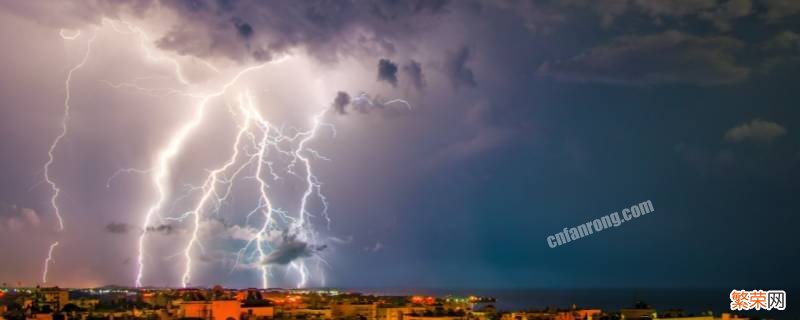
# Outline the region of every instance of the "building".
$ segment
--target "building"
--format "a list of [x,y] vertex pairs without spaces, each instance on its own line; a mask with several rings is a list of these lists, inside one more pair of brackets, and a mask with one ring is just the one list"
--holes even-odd
[[720,317],[715,317],[711,315],[692,316],[672,317],[659,317],[658,320],[749,320],[749,318],[744,317],[740,317],[736,315],[732,315],[728,313],[722,313]]
[[246,320],[252,320],[272,318],[275,314],[275,309],[269,301],[263,300],[247,300],[241,303],[241,319]]
[[427,310],[425,307],[413,306],[401,306],[397,307],[379,307],[377,310],[376,320],[404,320],[404,315],[417,313],[420,314]]
[[333,319],[331,309],[327,308],[316,309],[302,308],[295,308],[293,309],[285,309],[281,310],[281,316],[285,318],[304,319]]
[[212,300],[211,303],[211,310],[210,315],[211,319],[220,320],[240,319],[241,313],[241,305],[239,301],[233,300]]
[[178,315],[183,318],[192,318],[209,319],[211,311],[211,303],[207,301],[185,301],[180,304]]
[[626,319],[630,320],[639,319],[652,319],[656,317],[656,310],[649,308],[631,308],[629,309],[620,309],[620,315],[622,320]]
[[554,320],[587,320],[598,319],[603,312],[599,309],[576,309],[578,310],[561,311],[556,313]]
[[69,301],[69,291],[65,289],[61,289],[57,287],[50,288],[41,288],[39,292],[41,295],[42,303],[47,304],[51,306],[52,310],[61,310]]
[[95,308],[99,303],[99,299],[95,298],[80,298],[76,299],[73,299],[68,302],[81,308],[88,309],[90,310]]
[[332,317],[337,319],[346,318],[360,318],[370,320],[375,320],[377,316],[378,303],[343,303],[341,304],[335,304],[331,305],[331,311]]

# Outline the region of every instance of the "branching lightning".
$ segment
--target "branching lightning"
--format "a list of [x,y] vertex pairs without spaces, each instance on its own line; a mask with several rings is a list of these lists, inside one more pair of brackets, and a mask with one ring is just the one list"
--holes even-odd
[[[154,88],[143,85],[144,81],[158,77],[151,76],[120,82],[100,81],[115,89],[130,90],[156,98],[178,95],[193,99],[193,108],[154,154],[152,166],[144,169],[129,168],[117,170],[107,179],[107,188],[119,174],[136,173],[148,176],[148,184],[154,191],[154,198],[142,212],[141,231],[135,244],[137,250],[135,285],[141,288],[148,273],[148,236],[165,222],[180,222],[187,227],[186,244],[173,256],[182,262],[181,286],[187,287],[192,284],[193,273],[197,273],[197,254],[205,254],[203,227],[230,200],[234,184],[252,183],[257,203],[248,212],[243,226],[247,239],[236,238],[244,244],[235,252],[233,269],[244,268],[258,273],[261,287],[268,288],[272,267],[281,266],[297,275],[297,287],[305,287],[312,278],[312,270],[321,270],[327,263],[321,253],[326,245],[320,243],[315,225],[319,218],[330,228],[331,220],[328,214],[328,201],[322,191],[323,185],[314,170],[314,160],[331,160],[309,146],[323,128],[328,128],[335,137],[335,128],[324,120],[330,110],[330,106],[323,106],[308,119],[301,129],[271,123],[248,90],[239,88],[246,75],[260,71],[282,59],[244,68],[232,74],[228,80],[210,91],[194,84],[183,74],[181,63],[151,47],[151,38],[141,29],[126,22],[105,20],[104,24],[121,34],[137,37],[143,56],[153,62],[168,64],[173,69],[175,78],[180,84],[180,88]],[[236,103],[226,104],[237,126],[228,157],[215,168],[206,170],[198,185],[183,184],[185,194],[173,196],[173,168],[187,152],[189,142],[207,125],[210,111],[235,93]],[[60,231],[65,228],[57,203],[60,189],[50,176],[50,167],[53,163],[55,149],[66,134],[70,108],[70,82],[73,74],[88,61],[92,43],[97,35],[97,31],[87,43],[87,51],[81,62],[70,70],[65,84],[66,96],[60,135],[52,142],[44,169],[45,180],[53,190],[51,204],[58,219]],[[412,108],[405,100],[374,101],[363,92],[352,100],[373,107],[401,104]],[[275,182],[302,185],[302,194],[285,199],[286,195],[277,196]],[[303,254],[284,259],[276,258],[283,244],[302,244]],[[48,253],[42,279],[46,282],[48,266],[53,262],[53,252],[59,242],[53,242]],[[61,31],[61,37],[67,40],[78,39],[82,33]],[[209,62],[199,60],[202,65],[218,74],[224,74]],[[189,209],[176,213],[179,202],[190,202]]]

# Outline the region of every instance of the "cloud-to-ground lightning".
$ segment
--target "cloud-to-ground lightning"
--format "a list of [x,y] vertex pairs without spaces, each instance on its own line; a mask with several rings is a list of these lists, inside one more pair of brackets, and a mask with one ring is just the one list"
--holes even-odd
[[[170,173],[170,164],[174,157],[179,153],[190,134],[200,125],[203,120],[211,100],[224,94],[245,74],[249,72],[264,67],[267,63],[261,65],[250,67],[243,70],[236,74],[229,82],[225,83],[219,91],[201,96],[201,100],[196,108],[194,116],[177,131],[171,138],[168,144],[159,153],[155,171],[152,177],[152,182],[158,193],[158,200],[146,211],[143,227],[144,232],[139,236],[138,271],[135,283],[137,287],[142,285],[142,279],[144,272],[144,254],[145,246],[144,242],[147,234],[147,229],[150,225],[154,214],[158,214],[166,200],[168,192],[167,179]],[[194,211],[195,221],[195,226],[188,246],[185,255],[187,260],[187,264],[191,266],[191,256],[190,252],[191,246],[196,240],[199,226],[199,214]],[[186,286],[189,278],[190,266],[182,278],[182,284]],[[208,198],[209,195],[203,198]]]
[[[200,199],[191,213],[194,218],[194,226],[192,236],[185,249],[184,254],[186,259],[185,270],[182,276],[182,286],[185,287],[187,286],[191,276],[192,266],[192,257],[191,252],[197,239],[197,235],[200,226],[201,212],[208,204],[217,193],[216,187],[220,179],[220,175],[226,171],[237,162],[239,156],[239,152],[244,135],[248,131],[251,124],[247,119],[237,134],[234,142],[232,155],[228,161],[220,167],[211,171],[205,181],[202,187],[203,193]],[[219,201],[225,200],[223,199],[216,199]]]
[[56,241],[50,245],[48,250],[48,254],[44,262],[42,281],[43,283],[47,283],[47,278],[49,267],[50,264],[54,262],[53,257],[53,253],[55,249],[59,244],[59,243],[60,242]]
[[[68,72],[65,82],[65,96],[63,104],[63,113],[60,124],[60,132],[53,140],[48,150],[48,159],[43,167],[44,177],[45,182],[50,186],[52,193],[50,200],[51,207],[57,220],[59,232],[64,230],[64,220],[61,214],[58,204],[58,199],[61,192],[60,188],[52,178],[50,174],[51,167],[55,160],[55,151],[61,141],[67,134],[71,108],[70,104],[71,96],[71,83],[73,74],[83,67],[87,62],[91,53],[92,44],[96,38],[97,34],[97,29],[94,33],[87,41],[85,53],[79,63],[72,67]],[[49,266],[52,260],[53,251],[58,244],[58,240],[50,245],[44,267],[42,281],[47,283],[47,278]],[[65,31],[61,29],[60,33],[61,37],[66,40],[72,40],[77,39],[80,35],[80,31],[73,35],[67,35]]]
[[[152,45],[152,39],[141,29],[126,22],[103,20],[103,27],[110,27],[118,33],[136,37],[143,57],[150,61],[169,64],[180,88],[152,88],[142,84],[160,76],[151,75],[117,83],[99,79],[114,89],[127,89],[156,98],[178,95],[192,99],[191,108],[155,152],[152,165],[145,169],[119,169],[108,178],[106,187],[110,188],[112,180],[120,174],[135,173],[147,175],[147,184],[153,191],[153,200],[142,210],[141,231],[135,243],[137,253],[134,285],[141,288],[148,273],[148,236],[168,221],[186,224],[186,243],[174,256],[183,258],[180,284],[184,287],[190,286],[197,269],[196,254],[205,252],[203,226],[211,220],[230,199],[234,184],[254,182],[255,203],[246,212],[243,228],[247,238],[236,238],[244,244],[235,253],[234,269],[240,267],[258,272],[261,287],[268,288],[272,267],[281,266],[297,275],[297,287],[305,287],[312,278],[311,270],[327,264],[321,255],[326,246],[319,241],[314,221],[319,218],[330,227],[327,199],[322,192],[322,184],[315,174],[313,163],[315,159],[330,160],[309,146],[323,127],[329,127],[335,136],[335,128],[324,120],[331,106],[322,106],[308,117],[302,128],[286,127],[283,123],[274,124],[258,105],[254,96],[245,87],[254,85],[244,80],[246,75],[259,72],[271,65],[281,62],[284,58],[245,67],[234,72],[222,71],[206,61],[198,61],[217,75],[228,75],[224,82],[212,87],[192,83],[183,73],[181,63]],[[188,151],[190,142],[213,122],[208,119],[212,109],[233,95],[239,96],[236,104],[226,104],[237,127],[227,157],[217,167],[206,169],[197,186],[183,183],[185,194],[173,196],[174,167]],[[49,159],[44,168],[46,181],[54,191],[51,203],[58,218],[60,230],[64,228],[57,202],[60,190],[50,177],[54,151],[66,134],[70,108],[70,82],[73,74],[88,62],[92,42],[97,35],[97,30],[87,44],[87,52],[79,64],[70,70],[66,82],[65,112],[60,133],[49,149]],[[374,101],[364,93],[353,100],[380,107],[397,103],[411,107],[406,101],[398,99],[382,102]],[[272,184],[278,181],[300,187],[300,191],[278,197]],[[281,246],[299,245],[303,252],[281,257]],[[46,282],[48,264],[52,263],[56,241],[50,247],[43,278]],[[80,32],[70,33],[62,31],[63,39],[79,39]],[[189,203],[189,209],[176,213],[178,201]],[[289,207],[281,208],[284,203]]]

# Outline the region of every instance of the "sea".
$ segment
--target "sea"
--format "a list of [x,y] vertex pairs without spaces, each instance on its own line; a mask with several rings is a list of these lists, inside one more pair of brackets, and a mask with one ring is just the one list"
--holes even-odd
[[[437,289],[414,289],[408,288],[372,289],[353,289],[353,291],[369,294],[396,295],[422,295],[444,297],[449,295],[462,297],[471,295],[496,298],[495,307],[500,311],[510,311],[551,308],[567,309],[573,306],[580,308],[599,308],[607,312],[615,312],[623,308],[631,308],[639,301],[643,302],[658,311],[680,309],[686,314],[698,314],[710,311],[717,317],[724,312],[730,313],[730,288],[693,288],[681,289],[677,288],[647,289],[618,288],[604,289]],[[782,311],[774,310],[746,311],[735,313],[757,319],[800,320],[800,306],[798,297],[800,291],[787,288],[756,288],[761,290],[776,289],[786,291],[787,298],[786,309]],[[750,288],[736,288],[750,290]]]

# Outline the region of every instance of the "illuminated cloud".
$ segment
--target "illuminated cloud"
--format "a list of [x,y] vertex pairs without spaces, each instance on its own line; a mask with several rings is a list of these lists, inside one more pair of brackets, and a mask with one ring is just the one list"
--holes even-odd
[[331,106],[338,114],[343,115],[348,113],[348,107],[349,107],[361,114],[367,114],[375,110],[379,110],[383,112],[383,114],[396,114],[403,108],[410,110],[412,109],[410,103],[402,99],[384,99],[377,96],[373,97],[363,91],[352,97],[345,92],[339,90]]
[[758,119],[754,119],[748,123],[744,123],[730,129],[724,134],[724,139],[729,142],[743,142],[747,141],[761,143],[768,143],[773,141],[777,138],[786,134],[787,130],[782,126],[774,122]]
[[368,246],[367,246],[363,249],[370,252],[377,252],[383,250],[384,246],[382,242],[378,241],[372,245]]
[[36,211],[32,209],[9,204],[0,203],[0,227],[4,227],[13,230],[17,230],[35,227],[39,225],[41,221]]

